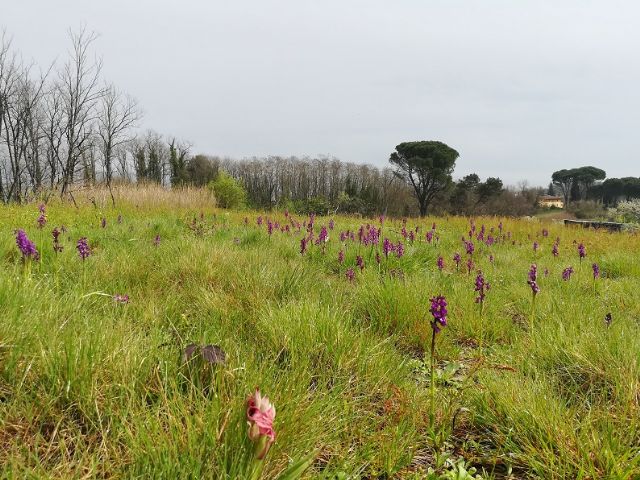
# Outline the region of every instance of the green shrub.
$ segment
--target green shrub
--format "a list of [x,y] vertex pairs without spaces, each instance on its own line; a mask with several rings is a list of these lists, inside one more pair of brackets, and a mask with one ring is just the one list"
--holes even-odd
[[307,215],[312,213],[319,214],[326,214],[331,208],[331,204],[326,198],[322,197],[312,197],[305,200],[297,200],[293,202],[295,212],[299,214],[305,214]]
[[579,219],[607,219],[607,211],[601,204],[594,201],[586,201],[579,201],[571,203],[568,208],[568,211],[574,214]]
[[216,198],[218,205],[223,208],[234,209],[242,208],[246,206],[247,196],[246,190],[244,188],[239,182],[222,170],[221,169],[215,179],[209,183],[209,187],[213,192]]

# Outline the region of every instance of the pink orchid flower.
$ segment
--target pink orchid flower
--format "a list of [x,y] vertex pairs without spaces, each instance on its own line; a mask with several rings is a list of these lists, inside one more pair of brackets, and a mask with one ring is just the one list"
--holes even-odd
[[257,387],[255,393],[247,399],[247,418],[249,426],[248,436],[251,441],[258,441],[260,446],[257,456],[257,460],[262,460],[266,455],[271,445],[275,440],[275,432],[273,428],[273,424],[276,414],[276,410],[269,400],[268,396],[262,396]]

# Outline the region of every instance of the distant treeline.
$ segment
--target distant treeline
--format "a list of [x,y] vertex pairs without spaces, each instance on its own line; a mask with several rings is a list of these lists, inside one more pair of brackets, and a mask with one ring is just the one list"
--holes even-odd
[[517,188],[505,188],[500,178],[482,179],[474,173],[454,182],[452,175],[458,152],[437,141],[411,142],[398,145],[386,169],[346,162],[330,157],[274,157],[233,159],[191,154],[189,143],[148,130],[141,134],[137,129],[141,114],[135,101],[101,78],[101,64],[90,51],[96,35],[82,31],[70,34],[71,48],[67,61],[36,74],[33,65],[24,63],[6,35],[0,36],[0,202],[18,202],[52,192],[72,196],[75,189],[85,185],[104,184],[110,189],[113,181],[155,183],[168,187],[214,185],[222,170],[232,178],[217,182],[218,188],[233,189],[233,204],[243,203],[261,209],[284,208],[303,213],[337,211],[343,213],[367,215],[383,214],[401,216],[428,213],[448,213],[468,215],[487,214],[522,216],[535,212],[538,195],[546,193],[563,195],[566,203],[590,199],[612,206],[621,200],[640,197],[640,178],[607,179],[604,171],[594,167],[583,167],[555,172],[548,190],[521,185]]
[[[227,172],[245,189],[250,206],[257,208],[286,208],[301,213],[337,211],[352,214],[372,215],[384,213],[397,216],[418,214],[418,205],[412,188],[390,168],[379,168],[369,165],[350,163],[327,157],[283,157],[275,156],[237,160],[213,156],[197,155],[186,160],[182,172],[172,176],[180,183],[196,185],[205,185],[215,178],[220,170]],[[534,212],[537,197],[544,189],[521,186],[517,189],[504,188],[502,181],[497,178],[489,178],[484,182],[474,173],[452,184],[437,196],[433,205],[433,213],[523,215]]]
[[[335,211],[354,214],[371,215],[383,213],[397,216],[418,214],[418,206],[413,189],[389,167],[383,168],[341,161],[331,157],[284,157],[276,156],[235,159],[198,154],[192,157],[184,146],[150,131],[129,143],[117,167],[120,176],[130,181],[141,180],[174,186],[185,185],[205,186],[215,179],[222,169],[232,177],[245,189],[249,206],[256,208],[287,208],[302,213]],[[501,179],[492,177],[483,180],[475,173],[452,182],[434,198],[432,212],[467,215],[479,214],[516,216],[529,215],[536,211],[538,197],[546,193],[554,195],[563,192],[558,176],[554,172],[554,180],[547,189],[528,186],[524,181],[517,187],[505,187]],[[562,178],[567,194],[567,204],[584,200],[593,200],[608,206],[614,206],[621,200],[640,198],[640,178],[630,177],[619,179],[593,179],[593,166],[561,171],[570,173]],[[603,178],[606,172],[600,170],[597,176]]]
[[635,177],[613,178],[606,178],[606,172],[599,168],[591,166],[585,166],[557,171],[552,174],[552,182],[549,186],[549,194],[560,193],[563,197],[566,205],[583,200],[594,200],[608,206],[615,206],[620,200],[630,200],[634,198],[640,198],[640,178]]
[[619,201],[640,198],[640,177],[624,177],[622,178],[609,178],[605,180],[600,184],[593,186],[590,192],[590,196],[595,199],[600,200],[606,205],[616,205]]

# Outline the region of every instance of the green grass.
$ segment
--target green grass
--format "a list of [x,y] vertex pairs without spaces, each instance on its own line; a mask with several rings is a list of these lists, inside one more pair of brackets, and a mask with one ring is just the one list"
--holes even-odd
[[[257,385],[275,404],[277,439],[266,459],[263,478],[276,478],[290,463],[317,449],[318,455],[305,478],[438,478],[448,472],[459,458],[484,478],[623,479],[640,477],[640,331],[639,236],[570,229],[557,224],[501,219],[512,238],[489,247],[476,241],[474,261],[491,284],[482,319],[473,289],[475,276],[454,268],[453,252],[464,253],[460,238],[470,230],[468,218],[408,219],[407,229],[420,225],[419,243],[407,244],[404,257],[384,259],[378,267],[371,249],[348,241],[345,264],[338,265],[339,231],[356,231],[366,221],[338,216],[324,255],[314,244],[303,257],[299,252],[302,233],[274,233],[271,239],[255,222],[258,213],[230,213],[210,208],[199,210],[125,205],[113,210],[55,204],[48,207],[48,223],[43,231],[36,228],[37,206],[0,206],[0,468],[3,478],[247,478],[252,448],[247,438],[246,399]],[[437,338],[436,429],[429,429],[429,298],[444,293],[449,303],[449,324]],[[220,345],[227,355],[226,365],[207,372],[212,386],[203,389],[180,365],[182,350],[189,343]],[[42,261],[24,263],[15,244],[14,229],[24,228],[42,253]],[[538,263],[541,288],[532,319],[527,274],[531,262]],[[88,238],[94,254],[82,263],[74,246],[82,235]],[[63,252],[53,252],[50,230],[64,223]],[[355,266],[356,255],[362,255],[367,267],[350,283],[344,274],[348,266]],[[398,242],[401,222],[387,220],[382,234]],[[436,221],[440,242],[427,245],[423,233]],[[580,266],[574,240],[585,243],[589,257]],[[599,262],[604,275],[594,287],[590,263]],[[500,218],[477,218],[477,226],[497,227]],[[571,264],[577,271],[568,283],[561,280],[561,271]],[[130,304],[116,304],[113,294],[129,294]],[[560,257],[551,256],[551,244],[560,236]],[[447,262],[443,273],[435,267],[438,254]],[[283,213],[261,214],[283,223]],[[608,311],[614,318],[609,328],[603,320]],[[329,218],[317,217],[316,232]],[[541,244],[537,254],[531,249],[534,239]],[[159,247],[152,245],[156,233],[162,237]]]

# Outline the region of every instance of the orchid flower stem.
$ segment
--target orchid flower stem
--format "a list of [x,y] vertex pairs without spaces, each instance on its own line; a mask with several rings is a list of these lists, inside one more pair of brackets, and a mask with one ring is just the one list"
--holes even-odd
[[40,259],[39,270],[41,270],[44,256],[44,244],[43,231],[44,230],[40,229],[39,234],[39,238],[41,247],[40,254]]
[[535,310],[536,298],[536,294],[534,293],[533,295],[529,321],[530,325],[530,333],[534,332],[533,331],[534,322],[535,318]]
[[260,479],[262,472],[264,462],[260,460],[255,459],[253,462],[250,480],[256,480]]
[[430,404],[431,408],[430,415],[430,427],[432,431],[434,427],[435,417],[435,350],[436,332],[435,328],[432,328],[431,353],[430,378]]
[[482,352],[483,338],[483,320],[484,302],[480,300],[480,307],[479,328],[479,343],[478,347],[480,352]]
[[29,279],[31,275],[31,260],[25,257],[24,260],[24,267],[23,271],[25,280]]

